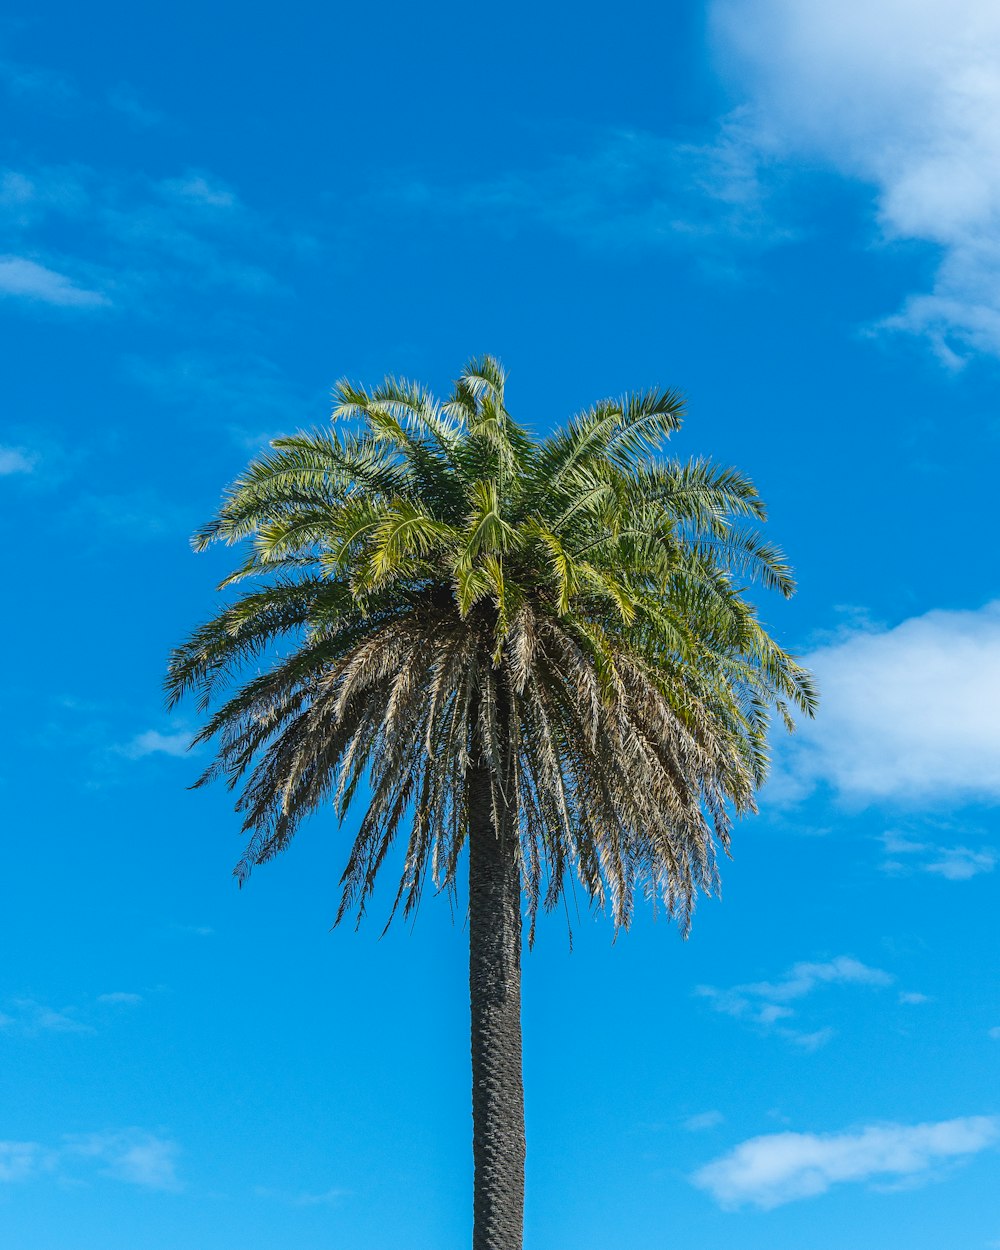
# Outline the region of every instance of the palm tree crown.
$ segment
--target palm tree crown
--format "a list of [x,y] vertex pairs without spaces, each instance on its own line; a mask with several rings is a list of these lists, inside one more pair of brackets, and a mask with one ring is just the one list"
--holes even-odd
[[250,556],[222,585],[251,584],[172,655],[168,683],[171,701],[197,690],[203,711],[222,693],[196,740],[217,742],[217,756],[200,782],[222,775],[238,793],[248,842],[237,875],[283,851],[304,816],[330,800],[341,818],[362,786],[366,808],[347,860],[338,919],[354,906],[362,915],[382,863],[400,830],[407,842],[394,910],[413,911],[426,881],[452,889],[469,824],[470,780],[480,764],[488,775],[493,827],[509,827],[533,932],[538,908],[555,904],[571,877],[622,926],[628,924],[637,892],[643,891],[686,926],[696,894],[716,884],[715,847],[728,848],[732,815],[751,810],[766,768],[768,719],[815,706],[810,676],[766,633],[744,591],[754,580],[789,596],[794,585],[783,555],[756,531],[765,509],[747,477],[703,460],[675,463],[659,453],[683,415],[680,395],[657,389],[599,403],[547,437],[534,438],[505,407],[505,375],[495,358],[470,361],[444,404],[410,381],[388,379],[374,390],[338,383],[333,428],[276,439],[228,490],[217,517],[197,534],[196,547],[253,540]]

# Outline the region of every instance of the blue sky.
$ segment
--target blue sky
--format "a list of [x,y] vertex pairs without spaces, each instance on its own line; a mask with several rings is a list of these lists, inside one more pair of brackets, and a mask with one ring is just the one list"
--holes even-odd
[[704,1250],[846,1250],[869,1245],[968,1250],[1000,1245],[1000,985],[996,941],[1000,776],[1000,596],[994,538],[1000,366],[1000,16],[988,0],[847,0],[836,6],[777,0],[559,10],[556,6],[292,6],[281,13],[231,4],[35,3],[10,6],[0,28],[0,370],[0,495],[6,514],[4,861],[0,882],[0,1244],[30,1250],[433,1248],[468,1241],[471,1179],[465,931],[444,900],[426,900],[413,930],[329,930],[348,830],[317,817],[286,856],[235,891],[236,822],[225,792],[187,792],[199,764],[184,752],[193,711],[166,718],[159,690],[167,650],[213,608],[227,553],[192,556],[186,540],[249,455],[277,433],[325,421],[333,381],[405,373],[443,390],[467,356],[489,350],[504,359],[515,414],[543,430],[599,397],[631,387],[680,386],[691,402],[677,454],[706,453],[751,472],[800,576],[800,594],[765,611],[780,640],[810,658],[825,694],[820,719],[778,746],[760,817],[739,827],[722,899],[701,904],[689,942],[644,914],[616,944],[600,919],[552,917],[525,961],[524,1014],[529,1152],[526,1245],[547,1250],[697,1245]]

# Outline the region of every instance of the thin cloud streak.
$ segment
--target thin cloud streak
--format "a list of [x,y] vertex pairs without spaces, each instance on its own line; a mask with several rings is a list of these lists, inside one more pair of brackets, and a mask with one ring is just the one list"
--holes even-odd
[[748,983],[725,989],[707,985],[698,986],[694,994],[709,1001],[714,1010],[749,1024],[766,1034],[771,1033],[807,1051],[816,1050],[832,1038],[833,1031],[829,1026],[807,1032],[788,1023],[798,1014],[790,1004],[806,997],[822,986],[847,985],[881,988],[891,984],[894,978],[887,972],[864,964],[849,956],[840,956],[825,963],[803,962],[795,964],[780,980]]
[[151,755],[162,754],[172,757],[182,757],[188,754],[191,744],[191,732],[183,730],[167,733],[151,729],[138,734],[127,744],[118,748],[119,752],[130,760],[139,760]]
[[180,1188],[176,1169],[178,1152],[177,1143],[140,1129],[127,1129],[122,1131],[98,1133],[65,1138],[61,1153],[64,1157],[88,1160],[96,1165],[101,1175],[146,1189],[173,1191]]
[[15,998],[8,1005],[11,1014],[0,1015],[0,1029],[12,1029],[26,1037],[37,1037],[45,1033],[66,1034],[92,1034],[96,1031],[92,1025],[77,1018],[72,1007],[56,1009],[30,998]]
[[752,1138],[695,1172],[690,1179],[694,1185],[710,1194],[721,1207],[733,1209],[749,1205],[766,1211],[796,1200],[821,1195],[837,1184],[879,1182],[882,1187],[917,1184],[933,1178],[944,1164],[956,1162],[1000,1142],[1000,1119],[993,1116],[975,1116],[909,1126],[898,1124],[874,1125],[839,1134],[779,1133]]
[[25,1184],[49,1175],[61,1182],[78,1183],[82,1179],[94,1176],[115,1180],[147,1190],[173,1192],[183,1188],[177,1172],[179,1148],[175,1141],[140,1128],[128,1128],[119,1130],[64,1136],[53,1147],[30,1141],[0,1141],[0,1185]]
[[98,291],[79,286],[66,275],[22,256],[8,255],[0,257],[0,295],[61,307],[74,308],[92,308],[106,306],[111,302],[107,296]]

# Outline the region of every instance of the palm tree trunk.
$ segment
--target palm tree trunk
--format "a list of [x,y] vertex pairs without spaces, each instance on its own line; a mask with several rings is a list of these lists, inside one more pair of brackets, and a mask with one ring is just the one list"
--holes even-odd
[[471,1036],[473,1093],[474,1215],[473,1250],[522,1250],[525,1146],[520,1007],[521,884],[514,834],[501,819],[499,831],[494,828],[488,772],[481,766],[474,769],[469,787],[470,959]]

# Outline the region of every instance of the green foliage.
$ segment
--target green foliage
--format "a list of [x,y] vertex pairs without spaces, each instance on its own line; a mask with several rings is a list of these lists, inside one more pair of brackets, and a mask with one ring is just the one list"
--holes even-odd
[[329,801],[343,818],[360,786],[371,793],[345,868],[339,918],[354,906],[362,916],[378,871],[397,835],[406,836],[405,865],[395,903],[412,912],[426,881],[452,889],[467,827],[467,780],[473,760],[484,759],[492,776],[495,818],[514,821],[532,930],[539,906],[555,906],[571,877],[622,927],[640,890],[687,926],[697,892],[716,887],[716,846],[728,849],[732,816],[751,810],[766,769],[770,715],[814,710],[812,679],[763,629],[744,591],[752,581],[789,596],[795,587],[786,560],[758,531],[765,507],[744,475],[700,459],[682,463],[662,459],[661,448],[682,419],[679,394],[653,390],[598,404],[547,438],[535,439],[505,409],[505,374],[496,359],[470,361],[445,405],[411,382],[390,378],[373,390],[339,382],[333,429],[280,438],[229,487],[217,516],[195,536],[195,545],[251,543],[251,554],[222,585],[252,581],[235,602],[199,629],[172,656],[167,684],[170,702],[195,692],[204,711],[221,699],[195,740],[215,742],[216,758],[200,782],[219,776],[238,791],[247,842],[238,877],[283,850],[305,816]]

